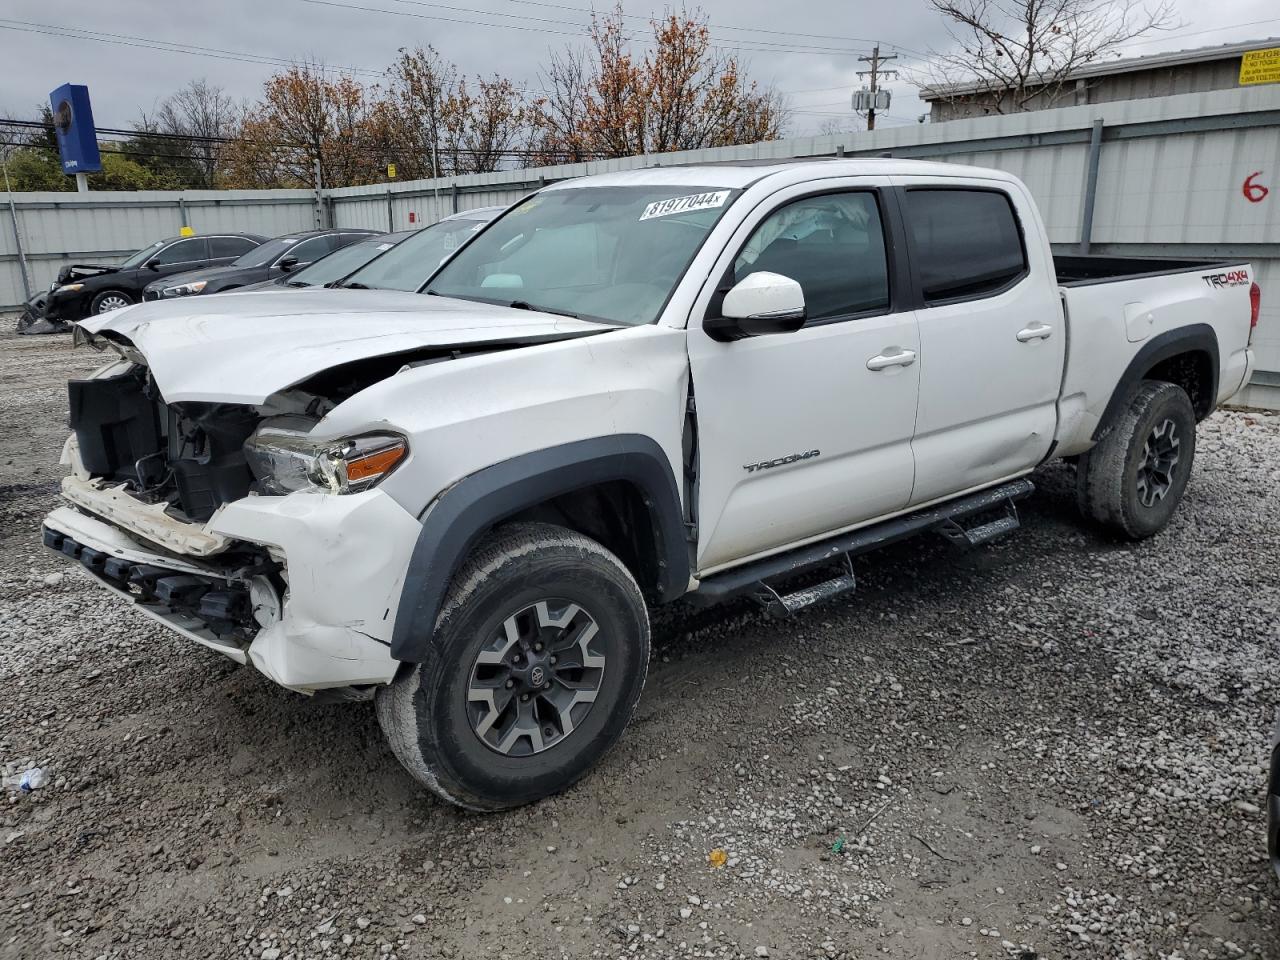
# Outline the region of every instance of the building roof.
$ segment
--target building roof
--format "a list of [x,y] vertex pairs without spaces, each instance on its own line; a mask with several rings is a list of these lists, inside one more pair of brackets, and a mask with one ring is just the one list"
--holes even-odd
[[[1250,51],[1280,46],[1280,37],[1270,37],[1255,40],[1158,53],[1143,56],[1093,63],[1072,71],[1064,77],[1065,81],[1218,61],[1238,57]],[[926,101],[946,97],[999,90],[999,85],[983,80],[952,85],[939,85],[920,88],[920,98]]]

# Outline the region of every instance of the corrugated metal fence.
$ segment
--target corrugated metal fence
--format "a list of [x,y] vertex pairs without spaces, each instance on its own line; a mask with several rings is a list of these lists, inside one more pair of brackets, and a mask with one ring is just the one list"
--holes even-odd
[[[400,229],[474,207],[513,202],[544,183],[596,173],[684,163],[773,158],[882,155],[951,161],[1005,169],[1020,177],[1035,195],[1056,248],[1114,254],[1246,258],[1256,263],[1264,295],[1263,318],[1255,338],[1260,363],[1249,400],[1280,408],[1280,86],[1263,86],[1144,100],[1116,102],[833,136],[792,139],[761,144],[422,181],[326,190],[318,208],[310,191],[281,191],[175,194],[14,194],[26,250],[36,250],[45,278],[72,251],[107,250],[127,252],[189,223],[198,230],[232,228],[270,234],[308,227],[318,219],[336,226]],[[11,235],[0,236],[0,305],[21,300]],[[143,209],[130,204],[157,206],[154,223],[143,223]],[[87,220],[79,222],[71,214],[82,209]]]
[[269,237],[317,226],[319,211],[313,190],[275,190],[271,191],[107,192],[76,193],[52,192],[5,194],[0,206],[0,260],[0,310],[15,308],[35,292],[47,288],[63,263],[115,264],[155,240],[177,235],[185,225],[200,233],[249,231]]

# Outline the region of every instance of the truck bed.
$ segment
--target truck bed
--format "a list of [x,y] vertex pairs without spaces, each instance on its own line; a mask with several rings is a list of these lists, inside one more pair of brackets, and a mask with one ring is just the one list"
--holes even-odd
[[1248,262],[1234,261],[1066,255],[1053,257],[1069,333],[1062,392],[1058,453],[1065,456],[1089,449],[1118,386],[1128,390],[1127,372],[1134,362],[1148,369],[1165,357],[1164,338],[1171,334],[1210,338],[1211,354],[1206,361],[1216,367],[1212,395],[1192,396],[1198,415],[1203,416],[1240,388],[1249,370],[1250,288],[1252,269]]
[[1071,254],[1067,255],[1054,255],[1053,259],[1058,283],[1062,286],[1081,286],[1122,280],[1164,275],[1241,265],[1242,261],[1229,261],[1171,258],[1150,258]]

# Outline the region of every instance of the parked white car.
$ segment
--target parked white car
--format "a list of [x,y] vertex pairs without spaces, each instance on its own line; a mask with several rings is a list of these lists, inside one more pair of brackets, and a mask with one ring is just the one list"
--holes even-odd
[[[395,752],[414,777],[450,801],[479,810],[510,807],[550,795],[581,777],[620,736],[641,693],[649,652],[649,604],[750,595],[780,616],[855,586],[848,557],[915,533],[934,532],[967,546],[1015,529],[1015,502],[1033,490],[1028,474],[1051,457],[1076,461],[1083,514],[1128,538],[1150,537],[1169,523],[1190,475],[1198,422],[1248,381],[1259,295],[1249,264],[1054,257],[1032,197],[1017,179],[996,171],[895,159],[661,168],[587,178],[542,188],[478,232],[415,293],[363,290],[254,294],[138,305],[85,321],[81,328],[118,358],[86,380],[72,381],[65,505],[44,519],[44,539],[149,616],[301,693],[376,698],[378,715]],[[807,570],[805,588],[789,592],[788,577]]]

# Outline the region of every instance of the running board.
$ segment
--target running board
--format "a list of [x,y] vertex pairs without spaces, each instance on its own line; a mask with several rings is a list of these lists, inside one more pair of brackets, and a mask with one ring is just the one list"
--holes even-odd
[[[959,521],[1003,507],[1011,511],[1014,502],[1032,494],[1036,488],[1030,480],[1019,479],[910,514],[885,521],[779,555],[773,556],[702,579],[697,589],[686,596],[689,601],[701,605],[712,605],[748,592],[767,599],[766,608],[790,612],[782,597],[766,581],[789,577],[807,570],[874,550],[925,532],[939,532],[947,536],[948,523],[959,527]],[[1011,525],[1008,514],[998,520],[976,527],[963,535],[972,542],[983,542],[1017,528],[1016,513]],[[788,597],[820,593],[822,599],[847,592],[854,586],[842,576]],[[796,610],[810,604],[799,603]]]

